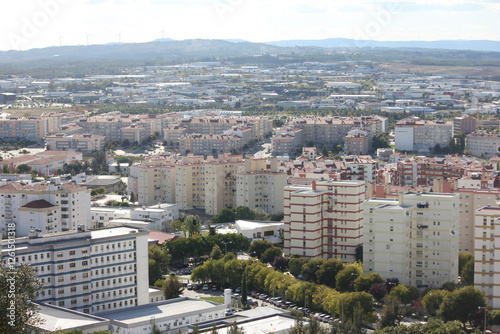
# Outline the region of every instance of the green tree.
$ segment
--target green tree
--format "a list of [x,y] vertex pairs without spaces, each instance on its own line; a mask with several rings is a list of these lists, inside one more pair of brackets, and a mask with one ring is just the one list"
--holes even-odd
[[362,273],[361,266],[357,263],[349,264],[336,275],[336,289],[341,292],[354,291],[354,282]]
[[398,321],[402,318],[404,309],[401,306],[400,301],[396,298],[389,296],[385,299],[385,304],[381,312],[380,325],[381,328],[392,326],[396,325],[396,321]]
[[241,289],[241,301],[244,307],[246,308],[247,306],[247,275],[246,271],[245,271],[242,278]]
[[477,311],[479,307],[484,307],[486,303],[484,293],[478,289],[470,286],[469,286],[456,290],[445,296],[445,297],[438,311],[438,313],[443,320],[446,321],[459,320],[462,324],[464,329],[466,328],[466,324],[473,316]]
[[178,298],[182,293],[184,289],[183,285],[174,275],[170,275],[164,282],[163,287],[163,291],[165,299],[167,299]]
[[281,248],[277,247],[273,247],[268,249],[262,254],[261,261],[264,263],[273,263],[276,257],[282,256],[283,252]]
[[310,259],[305,262],[302,267],[301,272],[302,278],[306,281],[311,281],[316,282],[317,280],[316,272],[317,272],[323,263],[323,259],[319,258],[314,258],[316,259]]
[[424,295],[422,300],[422,304],[425,310],[429,313],[435,316],[437,316],[437,312],[439,309],[441,304],[445,298],[450,292],[446,290],[430,290]]
[[17,168],[17,173],[30,173],[32,169],[32,167],[26,164],[19,164]]
[[261,259],[263,253],[267,250],[274,247],[274,244],[268,241],[264,240],[255,240],[250,246],[249,250],[249,254],[254,255],[258,258]]
[[240,206],[235,209],[235,220],[254,220],[256,216],[254,212],[249,208],[245,206]]
[[293,276],[297,276],[301,274],[302,267],[303,265],[306,261],[306,259],[302,257],[298,257],[295,256],[291,257],[288,263],[288,267],[290,272]]
[[198,324],[194,324],[192,329],[191,334],[198,334],[200,333]]
[[219,246],[218,245],[214,245],[210,254],[210,258],[214,260],[218,260],[222,258],[223,256],[223,254]]
[[214,322],[211,328],[210,334],[217,334],[218,332],[217,327],[215,323]]
[[135,203],[136,201],[136,197],[133,191],[132,193],[131,191],[130,196],[130,201],[131,203]]
[[223,208],[220,212],[211,219],[211,224],[215,225],[223,223],[232,222],[236,221],[235,220],[235,214],[233,209],[231,209]]
[[385,282],[385,280],[377,273],[370,273],[367,275],[362,275],[357,278],[354,282],[355,291],[362,292],[360,291],[368,292],[374,283],[375,284],[381,284]]
[[[33,303],[42,289],[42,285],[33,269],[28,264],[22,264],[18,267],[7,263],[6,266],[3,261],[0,264],[0,301],[0,333],[26,333],[31,332],[31,327],[41,324],[41,319],[38,313],[38,307]],[[10,249],[6,253],[9,257]]]
[[335,288],[336,284],[336,275],[345,267],[340,259],[335,259],[331,258],[324,261],[321,264],[319,268],[316,272],[317,284],[324,284],[330,287]]
[[404,304],[408,304],[420,297],[419,296],[419,294],[418,290],[414,287],[410,286],[406,286],[401,284],[391,289],[389,296],[398,300],[400,303]]
[[474,285],[474,256],[472,253],[468,252],[461,252],[459,255],[459,272],[461,279],[462,284],[467,285]]
[[149,280],[150,285],[154,285],[157,280],[162,278],[162,276],[168,273],[171,259],[171,256],[166,249],[157,245],[153,245],[148,248]]

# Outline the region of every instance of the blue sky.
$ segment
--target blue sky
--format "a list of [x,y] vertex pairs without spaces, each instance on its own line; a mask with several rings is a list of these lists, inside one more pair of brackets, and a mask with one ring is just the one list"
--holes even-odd
[[142,1],[122,0],[25,0],[2,2],[3,14],[0,23],[2,33],[0,37],[0,50],[22,50],[49,46],[66,45],[100,44],[115,42],[145,42],[164,37],[176,39],[202,38],[213,39],[242,39],[257,42],[291,39],[319,39],[339,37],[361,39],[392,40],[488,39],[500,41],[500,0],[308,0],[146,0]]

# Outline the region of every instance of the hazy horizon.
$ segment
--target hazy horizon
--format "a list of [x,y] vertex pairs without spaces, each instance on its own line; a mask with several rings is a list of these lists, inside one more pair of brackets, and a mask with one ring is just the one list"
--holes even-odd
[[148,0],[140,2],[129,0],[27,0],[20,2],[7,2],[3,4],[4,16],[0,23],[3,33],[0,39],[0,50],[23,50],[53,46],[66,46],[117,43],[142,43],[164,38],[179,40],[190,39],[238,39],[254,42],[265,42],[285,40],[320,40],[330,38],[345,38],[362,40],[395,41],[480,40],[500,41],[500,26],[498,19],[500,12],[500,0],[421,0],[391,1],[364,0],[346,1],[314,0],[309,2],[294,0],[278,0],[272,1],[254,0]]

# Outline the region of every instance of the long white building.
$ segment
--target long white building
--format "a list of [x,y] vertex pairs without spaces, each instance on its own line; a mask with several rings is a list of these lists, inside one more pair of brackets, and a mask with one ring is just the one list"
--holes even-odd
[[363,260],[363,267],[365,274],[372,272],[378,273],[384,278],[397,278],[400,283],[421,288],[440,288],[444,282],[458,282],[459,233],[460,219],[459,209],[460,203],[458,194],[420,193],[406,193],[399,195],[399,199],[370,199],[364,203]]
[[6,265],[26,263],[32,266],[37,273],[43,286],[37,302],[48,303],[53,305],[91,314],[145,304],[149,303],[148,268],[148,232],[126,227],[119,227],[94,231],[66,232],[42,236],[34,234],[30,237],[15,238],[14,258],[9,255],[8,240],[2,240],[2,259]]

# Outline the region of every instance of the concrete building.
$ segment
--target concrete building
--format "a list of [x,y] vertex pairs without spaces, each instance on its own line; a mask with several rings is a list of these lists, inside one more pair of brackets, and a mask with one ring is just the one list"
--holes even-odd
[[453,134],[453,123],[451,122],[439,120],[433,121],[427,121],[421,120],[417,117],[413,117],[399,121],[396,125],[394,131],[395,135],[395,149],[403,151],[411,151],[428,152],[438,144],[441,148],[448,147]]
[[223,157],[217,160],[209,161],[205,164],[205,214],[214,215],[221,211],[224,208],[236,208],[236,174],[244,169],[243,160],[242,155],[235,155],[231,156]]
[[348,132],[347,136],[344,137],[344,151],[348,154],[358,155],[367,154],[371,148],[371,144],[370,137],[368,131],[358,129],[354,129]]
[[99,316],[110,320],[112,329],[111,333],[151,334],[154,324],[162,333],[187,332],[188,326],[198,323],[208,321],[217,322],[225,317],[225,305],[199,299],[193,299],[184,297],[164,301],[157,303],[135,307],[130,307],[124,310],[113,310],[109,312],[99,314]]
[[272,152],[274,156],[290,156],[294,155],[297,148],[304,144],[303,131],[300,127],[290,127],[286,126],[288,127],[283,127],[276,131],[276,135],[271,138],[271,142]]
[[462,115],[464,116],[459,116],[454,118],[453,123],[453,135],[455,135],[461,133],[468,134],[472,133],[476,131],[477,123],[477,119],[474,117],[466,115]]
[[474,268],[474,286],[484,292],[487,304],[495,309],[500,308],[500,287],[498,283],[500,279],[500,249],[495,247],[495,243],[500,237],[500,207],[482,207],[476,211],[475,222],[474,257],[475,261]]
[[[176,203],[175,195],[176,193],[175,189],[176,184],[175,179],[175,161],[171,159],[163,159],[159,160],[148,160],[141,164],[130,169],[131,175],[129,178],[129,188],[136,183],[137,189],[135,192],[139,205],[152,205],[160,203]],[[135,179],[135,171],[137,171],[137,176]]]
[[9,116],[11,117],[0,118],[0,138],[7,140],[11,140],[22,139],[40,142],[48,133],[48,125],[47,120],[40,117],[33,116],[23,117],[19,117]]
[[179,204],[181,210],[188,210],[197,208],[202,209],[205,207],[205,162],[202,156],[185,156],[182,160],[177,162],[175,166],[175,203]]
[[163,203],[152,206],[133,209],[130,214],[130,218],[133,220],[139,220],[146,221],[150,223],[150,229],[154,229],[160,231],[167,232],[171,232],[171,223],[179,218],[179,206],[176,204]]
[[283,192],[287,182],[287,174],[278,171],[276,158],[271,159],[269,169],[267,165],[267,159],[246,159],[245,164],[244,171],[240,172],[236,174],[236,206],[246,206],[252,209],[261,209],[270,214],[278,214],[284,212]]
[[78,186],[71,183],[61,185],[60,178],[54,178],[49,182],[40,183],[31,185],[18,181],[0,187],[0,225],[3,235],[6,235],[8,224],[15,224],[17,237],[27,236],[31,230],[39,229],[44,234],[48,234],[71,230],[76,231],[80,225],[90,229],[90,191],[84,186]]
[[22,263],[30,264],[37,273],[43,285],[38,302],[59,306],[85,313],[94,314],[109,310],[113,310],[142,305],[149,303],[148,270],[148,233],[140,230],[124,227],[94,231],[64,232],[52,235],[15,238],[16,249],[15,256],[11,258],[7,248],[7,239],[2,242],[2,259],[7,264],[18,265]]
[[455,194],[425,193],[407,193],[399,195],[399,199],[370,199],[364,203],[363,257],[365,274],[372,272],[378,273],[384,278],[397,278],[401,284],[415,286],[419,288],[440,288],[444,282],[458,282],[458,263],[459,243],[458,230],[460,225],[459,204],[459,195]]
[[364,156],[345,156],[343,160],[344,164],[349,176],[348,179],[355,181],[359,180],[363,180],[366,182],[371,182],[376,180],[377,170],[377,162],[371,158],[371,156],[368,155]]
[[63,133],[58,133],[53,135],[49,135],[45,137],[47,148],[49,150],[73,150],[87,153],[96,151],[100,151],[104,149],[105,140],[105,136],[98,135],[94,134],[74,134],[70,135]]
[[256,240],[266,240],[275,243],[281,243],[281,238],[280,238],[284,231],[284,222],[264,221],[254,221],[238,220],[234,223],[238,234],[239,233],[246,237],[252,242]]
[[338,258],[347,263],[355,260],[356,248],[362,244],[363,230],[363,215],[362,204],[365,198],[365,183],[361,181],[313,181],[311,186],[298,185],[285,187],[285,202],[284,221],[285,225],[284,238],[284,249],[285,255],[297,255],[309,258]]
[[466,148],[470,153],[473,156],[484,158],[489,158],[497,156],[500,152],[500,135],[496,134],[490,134],[482,132],[472,133],[466,136]]

